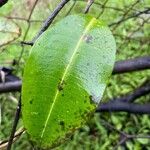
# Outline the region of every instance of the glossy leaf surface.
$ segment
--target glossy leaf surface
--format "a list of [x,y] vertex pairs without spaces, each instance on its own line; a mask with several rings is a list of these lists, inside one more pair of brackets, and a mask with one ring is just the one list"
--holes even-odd
[[43,34],[36,42],[33,47],[25,68],[23,80],[22,95],[22,111],[24,124],[26,129],[32,140],[36,142],[40,146],[45,148],[54,146],[63,141],[71,133],[77,128],[83,125],[86,121],[93,114],[96,107],[102,97],[108,79],[111,74],[115,58],[115,41],[109,29],[100,21],[89,16],[79,15],[73,15],[65,18]]

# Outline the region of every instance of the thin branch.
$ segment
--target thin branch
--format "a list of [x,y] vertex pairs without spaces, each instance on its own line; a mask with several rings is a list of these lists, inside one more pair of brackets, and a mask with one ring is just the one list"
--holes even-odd
[[3,17],[8,19],[15,20],[23,21],[28,22],[33,22],[31,23],[35,22],[39,22],[40,23],[45,21],[43,20],[30,20],[22,17],[12,16],[6,16],[2,15]]
[[[105,6],[106,9],[111,9],[117,11],[124,12],[124,10],[117,7],[109,6]],[[92,3],[98,6],[104,7],[104,5],[102,3],[94,1],[96,2]],[[87,1],[83,0],[76,0],[76,1],[85,3]]]
[[66,16],[68,16],[71,12],[76,4],[76,0],[74,0],[73,3],[70,8],[65,15]]
[[106,0],[101,6],[101,10],[99,14],[96,18],[99,19],[102,15],[104,13],[106,4],[107,4],[108,0]]
[[[129,6],[129,8],[127,8],[127,9],[121,18],[120,21],[122,20],[123,21],[129,13],[132,9],[133,11],[134,6],[135,6],[140,3],[140,0],[136,0],[134,3]],[[114,30],[118,27],[121,22],[119,23],[117,23],[115,27],[112,29]]]
[[148,8],[142,11],[140,11],[137,13],[132,14],[132,15],[118,21],[110,24],[109,26],[111,27],[112,26],[117,25],[132,18],[135,18],[143,14],[150,14],[150,8]]
[[13,126],[10,137],[8,143],[7,150],[11,150],[11,148],[13,141],[17,126],[20,116],[21,108],[21,96],[18,102],[17,111],[16,109],[15,119],[13,125]]
[[[25,133],[25,129],[22,127],[20,128],[16,131],[13,139],[13,143],[18,139],[19,139],[20,136],[24,133]],[[8,140],[2,140],[4,141],[0,141],[0,150],[2,149],[6,149],[8,145]]]
[[9,1],[7,0],[0,0],[0,7],[1,7],[7,3]]
[[[30,21],[33,13],[38,2],[38,0],[35,0],[35,1],[30,12],[28,17],[27,22],[28,23],[27,28],[23,37],[23,41],[25,41],[31,26],[31,22]],[[24,46],[22,43],[22,49],[19,57],[17,63],[19,66],[19,63],[22,57],[24,50]]]
[[[144,96],[150,93],[150,81],[147,81],[147,82],[138,88],[133,92],[119,98],[115,98],[106,103],[101,103],[96,112],[117,112],[121,111],[126,112],[140,114],[150,114],[150,104],[140,104],[130,103],[132,102],[138,98],[142,96]],[[4,90],[4,89],[0,89],[0,92],[5,92],[12,91],[19,91],[21,88],[21,81],[16,81],[13,83],[13,87],[11,84],[11,88],[6,89],[5,87],[5,91]],[[7,82],[9,83],[5,83],[5,84],[9,84],[13,82]],[[19,87],[18,90],[15,86]],[[15,89],[12,89],[13,88]]]
[[137,99],[150,93],[150,81],[146,81],[143,85],[134,90],[135,91],[126,95],[116,99],[116,100],[124,102],[129,102],[127,103],[131,102],[130,103],[135,101]]
[[85,15],[86,14],[89,12],[90,8],[94,2],[94,0],[88,0],[86,7],[84,11]]
[[40,30],[37,34],[33,39],[31,42],[22,42],[22,44],[24,44],[31,45],[31,47],[34,43],[45,30],[47,30],[47,29],[51,24],[55,18],[61,10],[70,0],[62,0],[58,5],[53,12],[46,20]]
[[123,131],[119,130],[111,124],[103,119],[102,118],[101,122],[105,127],[113,131],[116,131],[119,135],[120,133],[120,140],[113,149],[114,150],[115,150],[119,147],[118,146],[125,144],[127,141],[127,140],[131,139],[135,139],[139,138],[146,139],[144,138],[149,139],[150,139],[150,136],[148,135],[139,135],[129,134]]

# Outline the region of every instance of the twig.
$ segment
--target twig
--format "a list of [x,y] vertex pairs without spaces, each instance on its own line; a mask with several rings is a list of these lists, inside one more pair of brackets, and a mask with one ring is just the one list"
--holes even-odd
[[[110,9],[117,11],[124,12],[124,10],[117,7],[109,6],[105,6],[105,8]],[[102,3],[94,1],[93,5],[94,4],[102,7],[104,7],[104,5]],[[87,1],[83,0],[77,0],[75,1],[84,2],[85,3]]]
[[120,20],[116,22],[112,23],[109,25],[110,27],[115,25],[118,24],[119,24],[132,18],[138,17],[139,16],[143,14],[149,14],[150,12],[150,8],[148,8],[142,11],[137,12],[139,13],[135,13],[130,16],[129,16],[126,18]]
[[[136,0],[133,4],[130,4],[132,5],[128,7],[130,8],[127,8],[126,12],[125,12],[120,20],[124,20],[128,14],[134,7],[135,6],[139,3],[140,3],[140,0]],[[117,28],[117,26],[121,23],[116,24],[116,25],[113,29],[113,30]]]
[[[13,37],[12,35],[12,38],[11,38],[8,40],[4,42],[0,43],[0,48],[9,44],[13,42],[14,41],[15,41],[21,36],[21,32],[22,32],[20,27],[17,23],[13,22],[17,28],[15,29],[17,29],[15,33],[15,31],[1,30],[0,29],[0,33],[5,33],[5,34],[9,33],[11,35],[15,34],[16,36]],[[6,24],[8,23],[6,22],[5,22]],[[5,49],[4,48],[4,50],[5,50]]]
[[[23,41],[25,41],[28,34],[29,30],[31,26],[31,24],[30,20],[36,6],[38,2],[38,0],[35,0],[35,1],[33,5],[27,20],[28,24],[27,28],[23,37]],[[21,47],[22,45],[22,49],[18,60],[17,63],[19,66],[19,63],[22,57],[24,50],[24,46],[22,43]]]
[[33,39],[31,42],[24,42],[23,40],[22,44],[24,44],[31,45],[31,47],[34,43],[45,30],[47,30],[47,29],[51,24],[57,15],[61,10],[70,0],[62,0],[58,5],[53,12],[46,20],[40,30],[37,34]]
[[13,125],[13,126],[10,137],[8,141],[8,143],[7,150],[11,150],[11,148],[13,141],[17,126],[20,116],[21,108],[21,95],[18,102],[17,111],[16,109],[15,119]]
[[115,98],[106,103],[101,103],[97,110],[95,111],[98,112],[121,112],[119,111],[125,112],[139,114],[150,114],[150,103],[146,104],[142,104],[130,103],[134,101],[138,98],[144,96],[148,94],[150,94],[150,81],[146,81],[143,85],[136,89],[135,90],[135,91],[119,98]]
[[84,11],[85,14],[88,13],[90,8],[94,2],[94,0],[88,0],[86,7]]
[[3,17],[9,19],[14,20],[18,20],[28,22],[39,22],[40,23],[45,21],[43,20],[29,20],[25,18],[21,17],[10,16],[6,16],[2,15]]
[[1,0],[0,3],[0,7],[1,7],[9,1],[7,0]]
[[119,130],[108,122],[103,119],[101,122],[105,127],[111,130],[113,130],[120,134],[121,139],[116,145],[113,149],[114,150],[116,150],[118,147],[119,146],[125,143],[126,143],[126,141],[130,139],[143,138],[150,139],[150,136],[148,135],[140,135],[128,134],[123,131]]
[[137,99],[150,93],[150,81],[147,80],[143,85],[134,90],[135,91],[126,95],[116,99],[117,100],[124,102],[129,102],[127,103],[131,102],[130,103],[135,101]]
[[[16,131],[13,139],[13,143],[18,139],[19,139],[20,136],[24,133],[25,133],[25,129],[22,127],[20,128]],[[0,141],[0,150],[2,149],[6,149],[8,145],[8,140],[2,140],[4,141]]]
[[76,2],[78,1],[74,0],[72,5],[68,11],[65,15],[66,16],[68,16],[69,15],[76,4]]
[[108,0],[106,0],[101,6],[102,9],[99,14],[97,18],[96,16],[97,19],[101,17],[99,16],[102,16],[103,12],[104,14],[106,3],[107,5]]

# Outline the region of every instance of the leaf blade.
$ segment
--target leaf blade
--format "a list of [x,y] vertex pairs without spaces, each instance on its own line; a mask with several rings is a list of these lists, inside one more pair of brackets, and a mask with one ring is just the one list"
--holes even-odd
[[[74,15],[66,18],[55,25],[52,29],[47,32],[38,40],[33,48],[25,69],[24,77],[23,90],[22,94],[23,98],[23,120],[28,132],[34,141],[40,141],[40,146],[46,147],[54,145],[65,138],[66,135],[82,125],[91,113],[95,110],[96,106],[92,101],[98,102],[101,98],[106,85],[106,80],[110,75],[114,61],[115,53],[115,43],[110,31],[105,26],[95,19],[88,17]],[[107,54],[110,50],[111,57]],[[108,44],[111,40],[112,44]],[[108,42],[107,47],[105,42]],[[29,103],[32,99],[32,104]],[[109,58],[102,58],[104,56]],[[73,25],[73,31],[71,28]],[[104,51],[106,47],[107,51]],[[105,73],[106,71],[106,75],[102,75]]]

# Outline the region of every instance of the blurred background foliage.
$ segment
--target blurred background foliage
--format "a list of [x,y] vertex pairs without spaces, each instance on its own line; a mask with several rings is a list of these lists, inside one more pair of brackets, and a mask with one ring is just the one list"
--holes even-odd
[[[22,76],[24,66],[30,52],[30,46],[20,44],[21,41],[31,41],[39,30],[43,22],[54,9],[61,0],[39,0],[33,12],[32,11],[35,0],[22,0],[18,1],[14,0],[9,0],[7,4],[0,8],[0,66],[8,66],[14,68],[14,73],[21,78]],[[95,0],[95,2],[90,9],[89,14],[104,21],[108,24],[115,37],[117,45],[117,51],[116,60],[124,60],[137,57],[150,55],[150,14],[141,14],[140,16],[131,18],[121,22],[120,24],[113,24],[120,20],[127,18],[149,7],[150,7],[150,0],[107,0],[103,1],[99,0]],[[109,112],[105,113],[95,114],[88,124],[74,133],[70,140],[55,149],[60,150],[111,150],[119,143],[122,138],[122,136],[119,131],[122,131],[128,134],[139,135],[139,134],[150,135],[150,119],[149,115],[135,115],[121,112],[116,113]],[[103,98],[103,102],[113,98],[114,97],[118,97],[134,90],[138,86],[140,86],[145,80],[150,78],[150,70],[145,70],[145,71],[129,73],[112,76]],[[0,104],[2,115],[2,121],[0,127],[0,141],[8,138],[11,130],[18,98],[20,93],[8,93],[0,95]],[[69,14],[83,13],[87,2],[83,0],[71,0],[58,15],[54,21],[54,23]],[[127,140],[123,145],[118,145],[115,149],[122,150],[128,149],[131,150],[144,150],[142,149],[150,150],[150,139],[145,138],[135,139]],[[25,133],[13,144],[13,150],[20,150],[22,149],[29,150],[33,149],[32,143],[29,142]],[[138,99],[137,103],[144,103],[150,100],[150,95],[148,95]],[[18,129],[22,126],[22,120],[19,121]],[[31,13],[31,19],[29,17]]]

